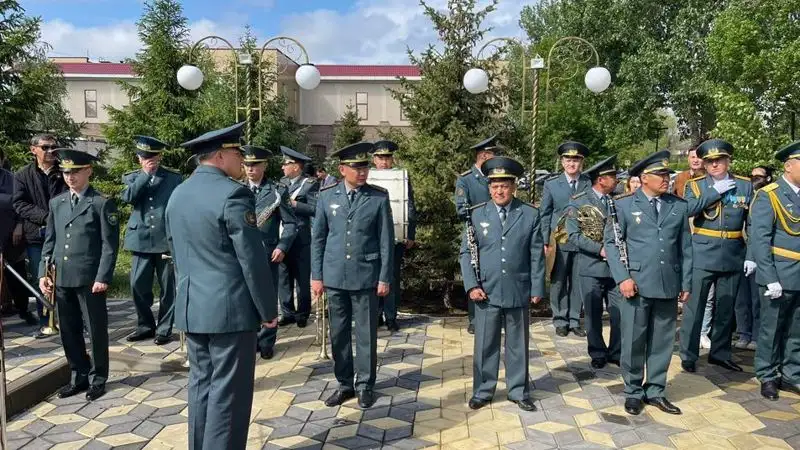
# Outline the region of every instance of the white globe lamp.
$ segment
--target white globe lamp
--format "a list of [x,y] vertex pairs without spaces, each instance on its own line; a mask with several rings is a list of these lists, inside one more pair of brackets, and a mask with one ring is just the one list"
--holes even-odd
[[180,86],[188,90],[193,91],[199,89],[204,80],[204,76],[202,72],[198,67],[191,65],[184,65],[177,71],[177,80]]
[[463,85],[467,91],[473,94],[479,94],[487,91],[489,86],[489,80],[487,72],[485,70],[477,68],[472,68],[466,72],[463,78]]
[[597,66],[599,67],[594,67],[588,70],[585,76],[585,84],[588,89],[595,93],[600,93],[606,90],[610,86],[611,80],[611,74],[606,68]]
[[320,83],[321,76],[319,71],[313,64],[302,64],[297,70],[295,76],[296,81],[301,88],[305,90],[314,90]]

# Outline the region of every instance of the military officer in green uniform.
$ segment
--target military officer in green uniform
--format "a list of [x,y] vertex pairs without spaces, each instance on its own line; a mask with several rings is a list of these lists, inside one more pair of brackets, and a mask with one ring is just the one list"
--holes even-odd
[[[692,274],[692,249],[687,201],[668,193],[670,170],[668,166],[670,152],[665,150],[653,154],[635,163],[629,170],[631,176],[640,176],[642,187],[635,192],[622,195],[614,201],[618,226],[617,235],[612,219],[608,221],[605,231],[604,246],[611,273],[624,299],[620,302],[621,364],[626,399],[624,407],[629,414],[636,415],[641,413],[644,403],[658,407],[661,411],[671,414],[681,414],[680,409],[668,401],[665,396],[667,373],[674,343],[678,301],[685,302],[689,296]],[[617,238],[621,242],[624,252],[617,245]],[[645,370],[648,378],[644,383]]]
[[775,153],[775,158],[783,162],[784,174],[775,181],[757,192],[750,213],[751,226],[749,235],[751,251],[757,265],[756,282],[761,288],[761,320],[754,363],[756,375],[761,384],[761,395],[770,400],[778,400],[778,388],[800,395],[800,141],[796,141]]
[[[287,187],[290,204],[296,217],[296,231],[294,240],[279,267],[279,297],[281,304],[281,313],[280,326],[296,323],[301,328],[306,326],[311,307],[310,283],[310,260],[311,220],[315,216],[316,198],[319,191],[319,184],[314,176],[309,177],[304,174],[304,167],[311,162],[311,158],[287,147],[281,146],[280,149],[283,156],[282,169],[285,176],[279,182]],[[295,306],[295,291],[297,295],[297,302]]]
[[[460,253],[460,264],[466,290],[471,302],[475,302],[475,328],[473,374],[473,394],[467,405],[472,409],[482,408],[492,400],[497,385],[501,344],[501,333],[505,329],[505,364],[508,399],[527,412],[536,409],[530,398],[530,385],[528,364],[529,336],[529,303],[538,303],[543,296],[545,283],[543,243],[541,239],[540,218],[536,208],[515,198],[516,181],[524,172],[522,165],[513,159],[505,157],[495,157],[482,164],[481,171],[489,177],[491,201],[475,205],[469,208],[474,229],[475,244],[470,243],[469,233],[465,232]],[[477,246],[479,274],[471,264],[476,245]]]
[[[685,197],[690,206],[699,209],[693,217],[692,240],[694,257],[691,295],[687,305],[683,309],[683,316],[680,331],[680,352],[683,370],[695,373],[699,350],[702,321],[710,288],[715,285],[715,305],[712,324],[711,345],[708,362],[733,371],[743,371],[732,359],[731,339],[733,331],[735,301],[743,272],[753,271],[754,263],[745,260],[746,248],[744,240],[748,209],[753,195],[752,185],[749,179],[731,174],[728,170],[734,149],[732,145],[720,139],[704,141],[696,150],[697,156],[702,159],[706,175],[689,180],[685,192]],[[725,192],[722,197],[713,187],[716,182],[728,180],[735,184],[734,188]],[[708,200],[712,197],[717,200],[709,204]]]
[[[393,273],[394,285],[388,296],[379,298],[379,326],[382,321],[381,316],[385,314],[387,329],[391,331],[399,331],[399,326],[397,322],[397,308],[402,297],[400,286],[402,261],[405,250],[411,249],[415,245],[416,223],[416,213],[413,190],[410,180],[407,180],[407,209],[406,214],[407,224],[405,240],[396,242],[394,246],[394,266]],[[394,152],[398,150],[397,143],[386,140],[381,140],[374,143],[373,163],[376,170],[393,170],[394,162]],[[403,236],[395,236],[399,239]]]
[[[318,299],[326,292],[330,316],[330,331],[335,375],[340,387],[325,402],[328,407],[339,405],[358,394],[358,405],[366,409],[375,403],[375,395],[373,389],[376,377],[377,353],[377,315],[378,297],[389,295],[392,278],[395,236],[387,190],[366,183],[369,170],[369,154],[373,148],[373,144],[361,141],[334,152],[333,156],[339,159],[339,170],[343,180],[323,189],[318,200],[312,235],[312,291]],[[355,321],[356,357],[354,363],[351,339],[352,321]]]
[[[495,156],[499,149],[496,136],[492,136],[470,147],[474,153],[475,165],[460,175],[456,182],[455,195],[455,203],[458,216],[463,222],[470,218],[469,207],[489,201],[488,178],[482,173],[480,168],[484,162]],[[468,300],[468,313],[469,321],[468,330],[469,334],[474,334],[474,303]]]
[[[622,300],[619,290],[611,274],[603,245],[603,230],[608,218],[608,203],[617,183],[616,154],[599,162],[584,172],[592,181],[592,188],[573,196],[567,211],[566,227],[569,243],[579,249],[575,256],[575,285],[584,305],[588,348],[592,368],[601,369],[608,363],[620,365],[620,323],[619,305]],[[603,301],[610,316],[610,340],[607,346],[603,336]],[[589,222],[582,226],[581,221]],[[584,226],[593,229],[583,230]]]
[[188,418],[189,450],[231,449],[243,450],[246,446],[252,406],[257,333],[260,327],[277,327],[277,302],[267,253],[264,248],[255,213],[255,198],[251,190],[231,177],[241,174],[243,159],[239,143],[244,122],[227,128],[207,133],[180,145],[193,153],[199,164],[190,177],[173,192],[166,209],[166,224],[176,275],[175,327],[186,332],[188,354],[190,365],[188,392]]
[[[591,188],[591,180],[581,172],[584,159],[590,152],[589,148],[578,142],[567,141],[561,144],[557,149],[564,172],[556,175],[545,181],[543,188],[540,212],[542,219],[542,233],[546,255],[551,251],[556,251],[552,272],[550,276],[550,302],[553,313],[553,322],[558,336],[565,337],[571,330],[576,336],[585,337],[586,333],[580,325],[581,299],[577,289],[573,284],[573,280],[577,277],[575,273],[574,258],[578,248],[568,241],[563,219],[572,196]],[[552,248],[550,236],[554,234],[556,248]]]
[[[122,178],[125,187],[121,195],[122,201],[132,205],[132,212],[125,232],[124,249],[132,252],[130,280],[133,299],[138,318],[136,330],[126,338],[131,342],[152,338],[157,345],[166,344],[170,340],[174,318],[174,270],[171,264],[161,256],[169,252],[164,219],[164,210],[173,191],[182,181],[182,177],[179,173],[160,166],[161,154],[168,145],[154,138],[145,136],[135,136],[136,155],[142,168],[125,174]],[[160,297],[158,319],[157,323],[151,309],[153,302],[153,278],[155,274],[160,288]]]
[[[85,390],[87,400],[95,400],[105,394],[105,385],[109,374],[108,319],[106,292],[112,280],[119,246],[119,228],[117,208],[114,201],[103,196],[91,186],[92,164],[98,158],[88,153],[71,149],[62,148],[56,150],[65,182],[69,190],[51,199],[39,272],[39,287],[46,295],[55,290],[63,348],[71,370],[70,384],[59,392],[59,398],[71,397]],[[88,329],[91,343],[91,365],[86,353],[84,338],[84,326]],[[48,262],[55,265],[56,275],[54,282],[46,276]]]
[[[258,146],[244,145],[243,148],[245,172],[247,179],[247,187],[255,194],[257,224],[262,236],[262,240],[266,253],[269,257],[274,290],[278,290],[278,268],[292,245],[296,232],[296,219],[294,211],[289,202],[289,198],[286,186],[268,181],[264,175],[268,160],[271,155],[269,150]],[[274,347],[277,335],[277,328],[263,328],[259,331],[258,340],[258,349],[263,359],[271,359],[274,355]]]

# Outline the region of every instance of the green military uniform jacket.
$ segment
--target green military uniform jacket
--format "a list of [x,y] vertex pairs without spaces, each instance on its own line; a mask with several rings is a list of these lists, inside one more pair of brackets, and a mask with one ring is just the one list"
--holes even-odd
[[280,184],[276,185],[264,179],[255,195],[255,208],[257,219],[268,209],[273,209],[269,219],[259,227],[266,248],[275,248],[287,253],[295,238],[297,218],[289,202],[289,196],[286,186]]
[[623,239],[627,244],[629,268],[625,268],[619,258],[619,251],[614,242],[614,235],[611,220],[606,224],[604,244],[611,273],[617,284],[631,278],[635,281],[640,295],[647,298],[670,299],[677,299],[681,291],[690,292],[692,284],[692,270],[693,256],[689,224],[688,203],[684,200],[668,193],[660,195],[661,209],[656,220],[646,194],[640,189],[633,193],[624,195],[615,200],[617,215]]
[[310,235],[311,219],[315,216],[317,197],[319,190],[319,184],[314,178],[302,176],[293,183],[292,180],[286,177],[281,178],[280,184],[286,186],[290,201],[293,199],[297,201],[296,206],[293,208],[296,219],[296,234],[295,239],[299,244],[307,245],[310,240]]
[[478,168],[473,165],[469,171],[463,172],[456,182],[455,197],[455,202],[457,213],[460,219],[466,220],[469,215],[469,208],[478,204],[488,202],[490,198],[488,186],[488,178],[484,176]]
[[[568,242],[573,246],[578,249],[577,268],[579,275],[600,278],[611,278],[611,273],[607,261],[600,256],[603,245],[602,235],[608,213],[607,208],[598,197],[593,189],[589,189],[573,196],[567,209],[566,230],[568,234]],[[600,233],[600,241],[593,240],[586,236],[581,230],[577,214],[579,207],[591,206],[600,211],[602,218]]]
[[160,166],[152,177],[142,169],[127,173],[122,178],[125,187],[121,195],[122,202],[131,204],[133,208],[127,227],[124,243],[124,249],[132,252],[151,253],[165,253],[169,251],[164,220],[164,215],[167,203],[174,189],[182,182],[183,178],[180,174]]
[[67,191],[50,200],[45,239],[43,246],[41,263],[39,269],[39,278],[44,277],[46,272],[45,261],[50,256],[56,267],[56,286],[73,288],[77,287],[90,286],[95,282],[110,284],[113,277],[119,244],[119,228],[117,208],[114,201],[103,196],[89,185],[74,208],[71,205],[71,192]]
[[757,191],[751,210],[750,218],[751,224],[749,238],[752,256],[757,265],[756,282],[763,286],[773,283],[779,282],[784,291],[800,291],[800,223],[800,198],[782,176],[776,181]]
[[388,193],[382,188],[367,184],[359,188],[353,205],[349,204],[344,181],[320,190],[312,234],[311,257],[312,280],[322,280],[326,287],[351,291],[375,288],[379,282],[392,283],[395,238]]
[[471,213],[472,221],[476,229],[476,239],[479,251],[480,284],[470,263],[470,252],[467,244],[466,231],[463,238],[460,255],[460,264],[466,292],[480,286],[487,293],[489,305],[505,308],[516,308],[528,306],[531,297],[543,297],[545,284],[543,244],[541,238],[541,221],[538,210],[534,207],[517,199],[513,199],[507,207],[506,224],[502,225],[495,203],[489,202],[473,207]]
[[[747,214],[753,195],[752,183],[747,178],[731,175],[737,186],[721,196],[713,189],[714,182],[710,175],[692,179],[688,182],[684,195],[690,206],[697,205],[706,207],[697,211],[693,219],[692,241],[694,252],[693,265],[697,268],[711,271],[726,272],[741,271],[747,250],[743,236],[747,225]],[[709,203],[708,201],[712,197],[719,199]]]
[[174,190],[166,209],[166,226],[176,274],[175,327],[186,332],[208,334],[258,331],[261,323],[273,320],[277,315],[276,294],[269,266],[269,260],[263,245],[261,233],[256,226],[255,198],[250,190],[215,167],[200,165],[188,179]]
[[[545,181],[543,188],[540,212],[542,220],[542,237],[545,244],[550,244],[551,234],[556,228],[559,221],[566,211],[572,196],[576,194],[572,190],[565,174],[560,172],[558,175]],[[577,181],[576,191],[579,193],[591,188],[591,180],[584,174],[580,174]],[[560,247],[565,251],[577,251],[576,247],[568,242]]]

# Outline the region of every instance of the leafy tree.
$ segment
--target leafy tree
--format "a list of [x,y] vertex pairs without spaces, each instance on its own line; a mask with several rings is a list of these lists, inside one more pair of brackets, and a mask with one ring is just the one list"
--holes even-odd
[[352,104],[348,104],[345,111],[336,127],[334,134],[334,140],[333,144],[335,149],[340,149],[348,145],[359,142],[364,138],[365,133],[364,129],[360,126],[360,118],[357,111]]
[[28,16],[16,0],[0,0],[0,75],[0,144],[6,151],[13,167],[18,167],[29,160],[28,142],[33,133],[48,132],[58,136],[61,145],[68,145],[79,133],[80,125],[71,120],[68,113],[60,101],[66,94],[66,84],[57,66],[48,61],[46,55],[48,47],[40,41],[41,35],[40,31],[41,19]]

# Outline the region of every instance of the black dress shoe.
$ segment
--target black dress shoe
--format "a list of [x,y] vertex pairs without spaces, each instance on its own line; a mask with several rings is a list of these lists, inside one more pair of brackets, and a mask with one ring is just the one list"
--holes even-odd
[[383,326],[385,323],[384,318],[382,314],[379,314],[378,317],[378,326]]
[[607,362],[606,359],[602,358],[593,358],[591,361],[591,367],[595,369],[601,369],[605,366]]
[[395,332],[399,332],[400,328],[396,320],[388,320],[386,324],[387,328],[388,331]]
[[81,392],[86,391],[89,387],[88,383],[84,383],[77,385],[69,385],[60,390],[58,394],[58,398],[67,398],[76,395]]
[[800,395],[800,384],[798,384],[792,383],[783,378],[779,384],[779,389],[799,395]]
[[771,381],[766,381],[761,384],[761,396],[769,400],[775,401],[779,399],[779,389],[780,387],[778,382],[774,380],[769,380]]
[[305,328],[307,325],[307,319],[297,319],[296,323],[298,328]]
[[532,400],[528,399],[523,399],[521,400],[511,400],[511,402],[515,403],[521,410],[528,411],[535,411],[536,409],[535,405]]
[[710,364],[719,366],[731,371],[742,372],[743,370],[742,368],[732,361],[729,360],[725,361],[719,360],[709,357],[707,362]]
[[470,323],[467,330],[469,334],[474,334],[474,325]]
[[98,386],[92,385],[88,390],[86,394],[86,398],[89,402],[97,399],[101,397],[105,394],[105,386]]
[[567,336],[569,331],[568,327],[564,326],[562,327],[556,327],[555,331],[556,335],[560,336],[561,337],[565,337]]
[[629,398],[625,400],[624,408],[627,413],[631,415],[638,415],[642,412],[643,408],[643,404],[642,400],[634,398]]
[[338,406],[342,404],[346,401],[355,397],[355,391],[345,391],[337,390],[327,399],[325,401],[325,405],[329,407]]
[[584,329],[580,327],[575,327],[577,328],[573,328],[570,330],[575,336],[582,337],[586,337],[587,335]]
[[696,366],[695,362],[687,361],[682,361],[681,364],[682,369],[687,372],[694,373],[696,372]]
[[373,391],[369,390],[362,390],[364,391],[359,391],[357,395],[358,399],[358,403],[359,407],[363,409],[370,408],[375,402],[375,395]]
[[288,326],[286,325],[292,324],[296,322],[294,318],[292,317],[281,317],[278,322],[279,327],[280,326]]
[[485,400],[473,397],[469,400],[468,404],[469,408],[475,410],[479,409],[485,406],[489,403],[489,400]]
[[157,335],[154,339],[154,344],[159,346],[164,345],[170,342],[171,340],[171,335],[166,336],[162,335]]
[[137,330],[125,339],[129,342],[137,342],[142,341],[147,339],[151,339],[155,337],[155,331],[151,330]]
[[649,405],[655,406],[663,412],[670,414],[677,415],[682,414],[681,410],[676,406],[672,404],[664,397],[658,397],[656,398],[647,398],[643,401]]
[[274,349],[272,348],[265,348],[260,350],[260,357],[265,360],[269,360],[273,358],[274,354]]

